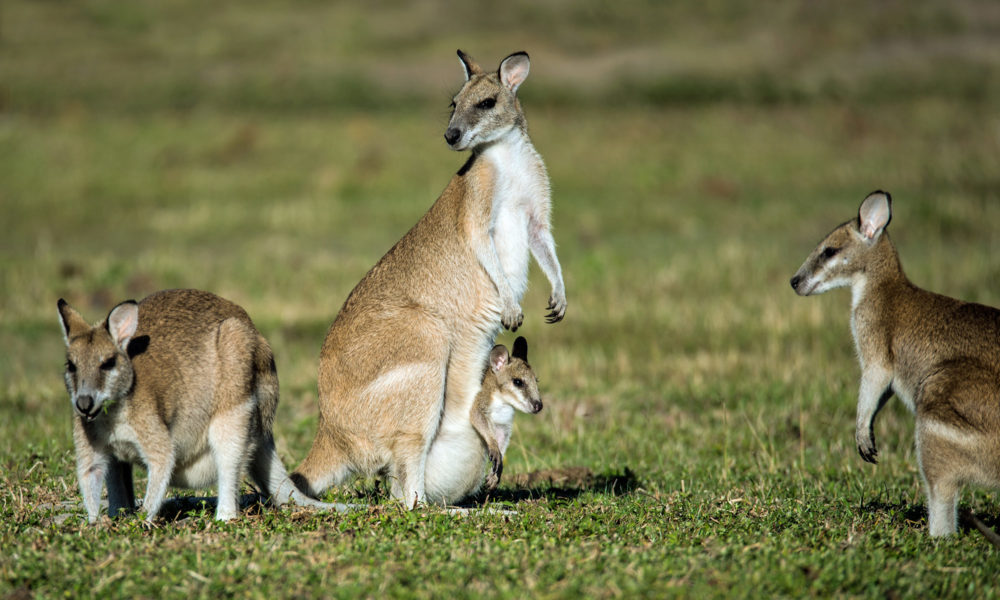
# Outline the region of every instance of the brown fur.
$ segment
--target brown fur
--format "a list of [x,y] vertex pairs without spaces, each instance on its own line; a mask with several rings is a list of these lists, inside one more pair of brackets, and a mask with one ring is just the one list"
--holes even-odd
[[896,393],[916,416],[916,448],[928,497],[930,534],[943,535],[955,532],[957,503],[961,486],[967,483],[1000,487],[1000,310],[935,294],[913,285],[904,275],[896,250],[884,229],[891,217],[891,199],[884,192],[874,192],[862,203],[858,219],[845,222],[822,241],[792,279],[792,287],[801,295],[820,293],[836,287],[851,286],[853,295],[851,324],[863,373],[858,406],[856,438],[860,455],[873,464],[877,453],[873,432],[874,416],[891,394]]
[[[550,194],[543,164],[528,140],[520,107],[504,73],[514,64],[521,79],[527,74],[527,55],[511,55],[496,73],[485,74],[477,67],[470,69],[468,56],[461,55],[469,78],[456,98],[449,132],[461,131],[452,148],[473,150],[471,158],[417,224],[365,275],[348,297],[327,334],[321,351],[318,380],[320,408],[318,431],[310,453],[292,476],[302,489],[313,495],[355,473],[389,475],[393,495],[409,507],[424,499],[424,468],[429,447],[440,428],[469,428],[469,415],[488,353],[501,325],[516,330],[523,318],[519,304],[527,279],[527,255],[529,248],[553,285],[550,321],[561,320],[566,304],[562,277],[549,228]],[[476,107],[488,98],[496,98],[494,108]],[[518,161],[511,164],[497,158],[509,154]]]
[[171,290],[155,293],[137,304],[131,301],[116,306],[105,320],[91,326],[62,299],[58,306],[67,348],[66,384],[76,411],[74,427],[78,475],[90,522],[97,520],[102,484],[108,485],[110,516],[135,509],[131,464],[145,465],[149,474],[144,506],[149,521],[156,517],[168,485],[201,488],[219,481],[218,519],[234,518],[239,484],[249,467],[250,478],[265,493],[284,503],[291,497],[304,504],[325,506],[301,495],[292,486],[276,453],[271,431],[278,402],[278,380],[271,349],[241,307],[209,293],[195,290]]

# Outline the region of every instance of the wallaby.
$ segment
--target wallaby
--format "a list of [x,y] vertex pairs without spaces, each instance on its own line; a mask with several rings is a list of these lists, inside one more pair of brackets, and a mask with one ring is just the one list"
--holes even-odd
[[544,164],[528,138],[525,119],[516,92],[530,71],[528,54],[520,52],[503,59],[497,72],[484,72],[466,53],[458,52],[467,80],[452,102],[452,114],[444,137],[452,149],[472,154],[420,221],[380,259],[351,292],[329,330],[321,351],[318,379],[320,412],[317,435],[309,453],[292,477],[311,496],[355,474],[388,476],[392,495],[410,508],[426,500],[424,480],[428,450],[438,433],[470,429],[470,409],[481,384],[482,370],[501,325],[515,331],[523,319],[519,303],[528,283],[529,250],[551,283],[548,322],[561,321],[567,306],[562,275],[550,229],[550,187]]
[[292,499],[298,504],[320,508],[336,508],[304,496],[292,483],[274,447],[272,427],[279,397],[278,379],[272,351],[242,308],[213,294],[195,290],[169,290],[152,294],[137,304],[133,299],[116,305],[104,320],[92,326],[61,298],[57,304],[67,350],[65,381],[75,413],[74,428],[78,480],[90,523],[98,520],[102,487],[107,483],[110,517],[135,510],[132,464],[145,465],[149,475],[143,507],[147,521],[153,521],[162,505],[168,485],[200,489],[218,482],[217,520],[236,518],[239,487],[248,468],[251,480],[265,494],[281,505]]
[[961,301],[929,292],[912,284],[904,274],[895,249],[885,229],[891,218],[891,196],[876,190],[862,202],[858,216],[836,228],[815,249],[790,281],[794,290],[805,297],[848,285],[852,291],[851,327],[862,371],[857,411],[856,436],[858,451],[865,461],[876,463],[873,418],[894,392],[915,416],[916,450],[928,500],[929,530],[933,537],[956,532],[957,506],[962,484],[1000,485],[1000,312],[996,308]]
[[503,469],[503,457],[510,441],[515,409],[530,414],[538,413],[544,407],[539,396],[537,379],[527,360],[527,344],[525,338],[519,337],[515,340],[512,356],[504,345],[497,345],[491,350],[480,390],[475,399],[470,416],[472,430],[442,432],[434,440],[428,455],[425,477],[427,501],[434,504],[453,504],[479,491],[484,485],[484,464],[487,459],[491,462],[490,474],[485,479],[485,491],[493,491],[498,485]]

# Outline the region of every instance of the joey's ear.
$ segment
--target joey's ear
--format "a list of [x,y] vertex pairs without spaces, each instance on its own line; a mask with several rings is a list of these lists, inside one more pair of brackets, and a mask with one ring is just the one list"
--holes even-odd
[[508,349],[502,345],[495,345],[491,351],[489,357],[489,368],[495,373],[500,371],[507,363],[509,359]]
[[527,362],[527,358],[528,348],[526,340],[523,336],[520,336],[515,339],[512,352],[512,356]]
[[864,200],[859,209],[858,223],[860,232],[864,238],[870,242],[876,240],[891,220],[891,196],[887,193],[879,190],[871,193]]
[[128,344],[136,331],[138,323],[138,304],[133,300],[129,300],[119,304],[111,310],[106,320],[106,326],[108,331],[118,348],[127,353]]
[[501,62],[498,72],[502,83],[515,94],[520,84],[528,77],[530,66],[530,62],[528,54],[522,51],[510,55]]
[[58,301],[57,306],[61,322],[64,340],[68,345],[70,337],[76,332],[87,330],[90,326],[80,314],[67,303],[64,299],[60,298]]
[[465,73],[466,81],[468,81],[474,75],[483,73],[480,67],[471,56],[465,53],[460,48],[457,52],[463,67]]

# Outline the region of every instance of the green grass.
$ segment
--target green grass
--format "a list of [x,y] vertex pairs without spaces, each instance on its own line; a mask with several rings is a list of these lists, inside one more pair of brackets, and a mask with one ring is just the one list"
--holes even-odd
[[[883,187],[896,199],[891,232],[910,278],[920,286],[966,299],[1000,306],[1000,173],[998,68],[1000,16],[990,3],[777,3],[766,13],[755,3],[562,3],[556,8],[511,2],[503,8],[386,2],[365,10],[338,3],[85,2],[7,2],[0,22],[0,512],[0,595],[169,597],[386,596],[420,597],[809,596],[995,597],[996,552],[973,530],[943,541],[929,539],[913,447],[912,418],[893,401],[876,422],[881,464],[865,465],[854,450],[853,427],[858,374],[848,322],[848,292],[799,299],[787,282],[818,239],[855,212],[867,192]],[[316,358],[326,330],[353,284],[422,215],[464,159],[442,143],[449,96],[461,82],[456,46],[492,65],[514,49],[532,52],[532,74],[521,89],[535,145],[546,159],[554,189],[553,222],[571,305],[564,323],[544,325],[547,283],[537,270],[525,301],[525,329],[547,406],[540,415],[518,417],[497,502],[519,514],[454,516],[431,509],[405,513],[363,483],[330,497],[375,504],[372,510],[343,515],[252,508],[240,521],[218,525],[204,509],[146,531],[135,518],[87,526],[81,515],[60,522],[56,503],[78,501],[55,301],[62,296],[95,321],[118,301],[173,286],[212,290],[243,305],[275,348],[283,394],[274,434],[289,468],[305,455],[316,429]],[[961,501],[995,528],[1000,524],[1000,498],[995,491],[971,488]],[[546,484],[527,480],[529,473],[585,466],[594,476]]]

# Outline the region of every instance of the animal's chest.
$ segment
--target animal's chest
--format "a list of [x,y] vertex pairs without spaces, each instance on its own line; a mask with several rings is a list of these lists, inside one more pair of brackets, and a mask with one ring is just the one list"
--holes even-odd
[[527,285],[530,245],[530,215],[534,209],[533,203],[541,201],[544,185],[534,173],[514,172],[510,169],[499,178],[493,202],[494,211],[492,226],[492,236],[499,260],[506,275],[518,298],[523,294]]

